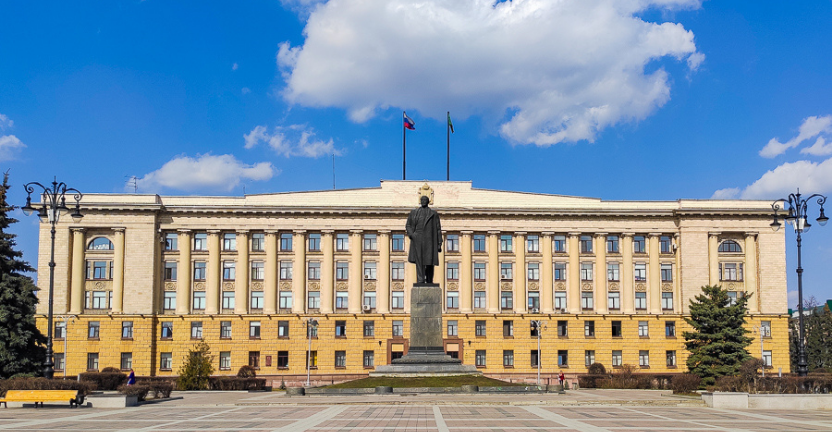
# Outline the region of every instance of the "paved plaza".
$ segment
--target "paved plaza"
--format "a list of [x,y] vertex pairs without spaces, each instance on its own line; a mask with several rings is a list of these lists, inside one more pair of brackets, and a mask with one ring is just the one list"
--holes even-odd
[[176,399],[122,409],[47,407],[43,409],[0,409],[0,430],[39,431],[280,431],[467,432],[613,431],[620,432],[655,431],[832,431],[832,411],[731,411],[706,408],[699,400],[674,396],[665,392],[585,390],[565,394],[509,395],[406,395],[327,397],[288,397],[281,393],[212,392],[208,393],[184,392],[174,393]]

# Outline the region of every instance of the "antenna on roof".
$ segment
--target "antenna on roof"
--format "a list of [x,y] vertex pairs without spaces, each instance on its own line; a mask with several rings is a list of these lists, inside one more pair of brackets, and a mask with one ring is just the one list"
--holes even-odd
[[127,181],[127,186],[132,186],[134,190],[134,193],[137,193],[138,188],[137,183],[138,178],[135,176],[130,176],[128,182]]
[[337,189],[336,188],[336,184],[335,167],[335,154],[333,151],[332,158],[332,166],[333,186],[333,190]]

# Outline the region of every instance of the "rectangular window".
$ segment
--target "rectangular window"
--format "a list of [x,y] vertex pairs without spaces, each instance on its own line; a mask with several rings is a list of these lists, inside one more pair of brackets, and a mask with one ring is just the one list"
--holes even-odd
[[309,233],[308,236],[308,252],[321,252],[321,233]]
[[585,321],[584,327],[585,329],[585,336],[588,337],[593,337],[595,336],[595,332],[594,321]]
[[293,299],[291,291],[281,291],[279,294],[279,308],[282,310],[291,310],[293,305]]
[[403,321],[399,320],[394,320],[392,324],[392,336],[395,337],[403,337]]
[[220,337],[223,339],[231,339],[232,335],[232,326],[231,321],[221,321],[220,330]]
[[737,304],[738,296],[738,292],[734,291],[730,291],[726,294],[728,294],[729,304],[729,306],[733,306]]
[[341,252],[345,252],[349,250],[349,235],[346,233],[336,233],[336,251]]
[[533,313],[540,310],[540,296],[539,292],[528,292],[527,300],[528,302],[528,310]]
[[487,307],[486,302],[486,292],[482,291],[475,291],[474,294],[474,309],[484,309]]
[[586,350],[585,353],[585,366],[589,366],[595,363],[595,351],[593,350]]
[[538,368],[540,365],[539,358],[539,354],[538,350],[531,350],[530,353],[530,366],[533,368]]
[[55,353],[53,354],[54,362],[54,367],[56,371],[64,371],[65,369],[65,358],[64,353]]
[[620,321],[611,321],[611,333],[612,337],[622,337],[622,322]]
[[346,337],[346,321],[340,320],[339,321],[335,321],[335,336],[338,337]]
[[161,322],[161,338],[166,339],[171,339],[173,336],[173,322],[168,321],[165,321]]
[[640,350],[639,353],[639,366],[644,367],[649,367],[649,351],[647,350]]
[[195,251],[207,251],[207,233],[195,233],[193,241],[194,246],[193,249]]
[[662,304],[662,309],[664,310],[668,310],[672,311],[674,307],[673,306],[673,293],[671,292],[662,292],[661,298]]
[[512,245],[513,240],[511,235],[500,235],[500,253],[509,253],[513,251],[513,243]]
[[615,235],[608,235],[606,238],[606,249],[608,253],[619,253],[619,236]]
[[371,308],[371,309],[375,309],[376,307],[376,292],[372,291],[365,291],[364,294],[363,298],[363,302],[362,304]]
[[280,280],[292,280],[293,264],[291,261],[280,261]]
[[567,307],[567,300],[565,291],[556,291],[554,299],[555,305],[555,309],[559,311],[565,312]]
[[501,303],[501,309],[505,310],[509,309],[513,309],[513,293],[510,291],[501,291],[501,295],[500,299]]
[[473,252],[477,253],[478,252],[486,252],[486,235],[473,235]]
[[503,353],[503,366],[506,367],[513,367],[514,365],[514,351],[512,350],[504,350]]
[[122,324],[122,330],[121,335],[122,339],[132,339],[133,337],[133,322],[131,321],[123,321]]
[[287,369],[289,366],[289,356],[288,351],[278,351],[277,361],[277,365],[278,369]]
[[620,308],[620,293],[618,292],[608,292],[608,309],[613,310],[619,310]]
[[562,262],[556,262],[554,265],[554,281],[566,281],[566,263]]
[[260,281],[264,280],[265,273],[264,262],[260,261],[256,261],[251,263],[251,281]]
[[393,291],[391,295],[391,309],[404,309],[404,292],[400,291]]
[[769,350],[765,350],[767,351],[763,351],[763,360],[762,358],[765,367],[772,367],[772,352]]
[[292,247],[293,237],[292,233],[280,233],[280,251],[284,252],[288,252],[292,251]]
[[666,351],[666,365],[669,367],[675,367],[676,365],[676,351],[674,350],[670,350]]
[[607,263],[608,281],[620,281],[620,268],[619,263]]
[[337,261],[336,264],[336,280],[344,281],[349,279],[349,263],[345,261]]
[[639,337],[649,337],[649,328],[648,321],[639,321],[638,324],[638,333]]
[[661,281],[664,282],[670,282],[673,280],[672,271],[672,264],[661,264],[660,269],[661,267]]
[[645,253],[646,249],[645,248],[645,237],[640,235],[638,236],[634,236],[633,239],[633,252],[636,253]]
[[107,306],[108,294],[112,291],[92,291],[91,303],[90,308],[93,309],[106,309],[109,307]]
[[104,280],[108,279],[107,266],[107,261],[93,261],[90,268],[90,262],[87,262],[88,267],[87,274],[87,279]]
[[250,308],[253,310],[262,310],[264,307],[264,291],[251,291],[250,296]]
[[581,281],[593,281],[593,263],[580,263]]
[[484,350],[476,350],[475,357],[475,363],[476,367],[486,367],[486,351]]
[[172,311],[176,309],[176,291],[164,291],[164,298],[163,307],[165,311]]
[[193,293],[192,310],[204,310],[206,306],[206,291],[194,291]]
[[160,364],[159,369],[162,370],[172,370],[172,353],[168,352],[164,352],[160,353]]
[[666,333],[666,337],[675,337],[676,335],[676,329],[675,322],[673,321],[666,321],[665,324]]
[[513,276],[512,272],[513,268],[513,264],[509,262],[501,262],[500,265],[501,280],[512,280]]
[[446,294],[446,309],[459,309],[459,291],[448,291]]
[[622,351],[620,350],[613,350],[612,353],[612,366],[614,367],[618,367],[622,366],[623,362],[623,358]]
[[288,338],[289,336],[289,321],[278,321],[278,338]]
[[306,360],[306,366],[311,369],[316,369],[317,367],[317,351],[312,351],[307,353]]
[[320,307],[320,292],[316,291],[315,292],[311,291],[309,293],[308,291],[307,308],[310,309],[319,309]]
[[391,279],[395,281],[400,281],[404,280],[404,272],[405,268],[403,262],[391,262]]
[[719,263],[719,276],[721,281],[743,281],[743,263]]
[[92,371],[97,371],[99,368],[99,354],[97,353],[88,353],[87,366],[87,370]]
[[486,279],[486,267],[485,263],[474,263],[474,280],[477,281],[485,281]]
[[446,266],[446,276],[447,280],[459,280],[459,263],[455,262],[448,262]]
[[513,321],[511,320],[504,320],[503,323],[503,337],[512,337],[514,336],[513,329]]
[[164,279],[167,281],[177,281],[177,269],[178,263],[174,261],[166,261],[164,264]]
[[647,277],[646,268],[646,264],[640,263],[636,264],[634,264],[634,280],[637,281],[646,281],[646,275]]
[[582,235],[580,238],[580,249],[581,253],[593,253],[593,241],[592,236],[586,235]]
[[234,309],[235,305],[235,293],[232,291],[222,291],[222,309],[229,310]]
[[364,352],[363,350],[363,366],[366,368],[373,368],[374,366],[374,351],[369,350],[365,350]]
[[539,281],[539,270],[540,264],[536,262],[530,262],[527,266],[527,279],[530,281]]
[[485,320],[476,320],[475,323],[475,336],[478,337],[485,337],[486,335],[486,331],[487,325]]
[[403,252],[404,250],[404,242],[405,238],[404,234],[393,234],[392,237],[392,251],[395,252]]
[[55,322],[54,329],[54,338],[57,339],[64,339],[66,336],[66,322]]
[[363,321],[363,336],[366,337],[374,337],[374,321]]
[[458,336],[458,321],[456,320],[449,320],[447,323],[447,335],[450,336]]
[[661,236],[660,239],[660,253],[667,254],[672,253],[672,246],[671,237],[669,236]]
[[526,239],[527,252],[532,253],[539,253],[540,249],[539,236],[537,235],[528,235]]
[[219,369],[222,370],[230,370],[231,368],[231,356],[229,351],[224,351],[226,352],[220,352],[219,363]]
[[591,292],[581,292],[581,306],[583,310],[591,310],[594,308],[593,293]]
[[202,322],[191,322],[191,338],[194,339],[201,339],[203,336],[203,327]]
[[566,250],[566,236],[562,235],[555,235],[553,238],[553,251],[557,253],[564,253]]
[[265,233],[253,233],[251,239],[251,251],[256,252],[261,252],[265,250]]
[[771,321],[761,321],[760,330],[761,336],[764,337],[771,337]]
[[363,251],[375,251],[378,249],[377,244],[377,234],[365,234],[363,238]]
[[646,292],[636,292],[635,295],[635,309],[638,310],[646,310],[647,306],[646,297]]
[[236,271],[236,263],[233,261],[223,261],[223,280],[227,281],[231,281],[235,280]]
[[174,251],[178,250],[178,233],[165,233],[165,242],[164,251]]
[[307,339],[310,338],[317,338],[318,336],[318,325],[316,321],[311,326],[308,321],[304,324],[306,324],[307,336],[306,334]]
[[459,235],[455,234],[448,234],[446,237],[446,252],[459,252],[459,246],[460,248],[459,239]]
[[206,277],[206,262],[202,261],[195,261],[194,264],[194,281],[204,281]]
[[224,233],[223,236],[223,251],[236,251],[236,233]]
[[365,261],[363,269],[364,279],[367,280],[376,280],[377,276],[377,263],[374,261]]
[[320,280],[320,273],[321,269],[320,265],[321,265],[319,261],[310,261],[308,264],[308,280]]
[[93,339],[98,339],[100,336],[100,322],[96,321],[90,321],[88,324],[88,338]]
[[568,351],[566,350],[558,350],[558,366],[563,367],[568,367]]
[[250,351],[249,354],[249,361],[248,365],[255,368],[259,368],[260,366],[260,352],[258,351]]
[[557,321],[558,336],[561,337],[567,337],[568,335],[568,327],[566,319]]

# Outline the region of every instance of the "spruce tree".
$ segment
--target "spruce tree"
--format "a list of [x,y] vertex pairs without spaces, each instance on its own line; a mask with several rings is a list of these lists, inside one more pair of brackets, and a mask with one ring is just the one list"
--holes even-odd
[[35,271],[28,263],[22,260],[22,252],[15,250],[15,239],[16,235],[8,232],[9,225],[19,222],[8,214],[15,208],[6,202],[8,186],[8,173],[5,173],[2,185],[0,185],[0,379],[20,374],[32,374],[39,375],[46,353],[45,349],[46,337],[42,335],[36,325],[35,314],[38,300],[35,294],[36,287],[32,279],[24,274]]
[[738,374],[742,362],[751,357],[746,349],[753,340],[745,335],[750,332],[744,327],[749,295],[741,297],[732,306],[727,292],[718,285],[702,287],[702,293],[691,300],[690,309],[691,317],[684,320],[695,329],[691,332],[684,332],[685,344],[690,354],[686,363],[690,372],[702,377],[704,385],[713,385],[717,377]]
[[832,367],[832,316],[828,307],[824,305],[823,309],[816,307],[811,313],[805,317],[806,333],[806,351],[808,363],[808,368],[810,372],[818,368],[826,369]]
[[188,360],[179,368],[178,387],[181,390],[203,390],[208,389],[209,377],[215,371],[212,364],[213,358],[210,352],[210,347],[206,342],[200,341],[189,351]]

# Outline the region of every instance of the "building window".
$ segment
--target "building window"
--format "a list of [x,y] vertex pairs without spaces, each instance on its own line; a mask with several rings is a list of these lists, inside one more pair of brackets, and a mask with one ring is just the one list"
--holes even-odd
[[123,370],[128,370],[132,369],[132,353],[130,352],[122,352],[120,358],[120,369]]
[[503,353],[503,366],[506,367],[514,367],[514,351],[512,350],[504,350]]
[[86,279],[91,280],[107,280],[109,276],[107,270],[107,261],[87,261]]
[[446,276],[447,280],[459,280],[459,263],[455,262],[448,262],[446,266]]
[[581,303],[582,309],[587,310],[592,310],[594,307],[593,297],[593,293],[591,292],[581,292]]
[[528,292],[527,301],[528,299],[528,310],[533,313],[540,310],[540,296],[539,292]]
[[761,336],[764,337],[771,337],[771,321],[761,321],[760,330]]
[[321,252],[321,233],[310,233],[308,236],[308,252]]
[[97,321],[92,321],[88,322],[88,338],[91,339],[98,339],[100,336],[100,323]]
[[676,335],[676,328],[674,320],[665,322],[666,337],[675,337]]
[[404,250],[404,234],[393,234],[392,237],[392,251],[395,252],[403,252]]
[[606,238],[606,251],[609,253],[619,253],[619,236],[615,235],[608,235]]
[[260,352],[258,351],[250,351],[249,354],[249,361],[248,365],[255,368],[259,368],[260,366]]
[[265,237],[264,233],[253,233],[251,239],[251,251],[256,252],[261,252],[265,250]]
[[593,281],[593,263],[580,263],[581,281]]
[[317,369],[317,351],[312,351],[308,353],[306,360],[306,364],[308,368],[313,369]]
[[736,241],[730,240],[726,240],[721,243],[718,248],[718,252],[733,253],[741,253],[742,251],[741,247]]
[[620,321],[611,321],[611,333],[612,337],[622,337],[622,322]]
[[132,339],[133,337],[133,322],[131,321],[122,321],[122,330],[121,335],[122,339]]
[[278,321],[278,338],[288,338],[289,336],[289,321]]
[[172,353],[168,352],[161,352],[160,355],[160,365],[158,369],[166,371],[172,370]]
[[86,302],[86,307],[92,309],[108,309],[108,299],[111,295],[111,291],[87,291],[86,294],[87,297]]
[[665,310],[673,310],[673,293],[671,292],[662,292],[661,298],[662,304],[662,309]]
[[639,264],[634,264],[634,280],[638,282],[641,281],[646,281],[646,264],[642,263],[637,263]]
[[221,321],[220,330],[220,338],[225,339],[231,339],[232,335],[232,326],[231,321]]
[[530,337],[535,338],[536,338],[540,336],[540,321],[532,320],[530,323]]
[[566,350],[558,350],[558,366],[563,367],[568,367],[568,351]]
[[504,280],[512,280],[513,278],[512,270],[513,268],[513,264],[509,262],[503,262],[501,263],[500,264],[500,269],[501,279]]
[[222,309],[229,310],[234,309],[235,305],[235,292],[231,291],[222,291]]
[[503,337],[512,337],[514,336],[513,327],[513,321],[511,320],[504,320],[503,323]]
[[459,292],[455,291],[448,291],[446,294],[446,309],[459,309]]
[[403,337],[403,321],[399,320],[394,320],[392,324],[392,336],[395,337]]
[[66,336],[66,322],[55,322],[54,329],[54,338],[57,339],[64,339]]
[[370,368],[374,367],[374,351],[369,350],[365,350],[364,352],[363,350],[363,366],[366,368]]
[[618,367],[622,366],[623,362],[622,350],[613,350],[612,353],[612,366],[614,367]]
[[288,252],[292,251],[293,234],[289,233],[280,233],[280,251],[284,252]]
[[280,261],[280,280],[292,280],[293,275],[292,274],[293,270],[292,261]]
[[261,335],[261,323],[258,321],[253,321],[251,322],[250,323],[250,332],[249,337],[253,339],[260,339]]
[[165,291],[164,296],[163,307],[165,311],[172,311],[176,309],[176,291]]
[[393,291],[392,294],[391,309],[404,309],[404,292],[400,291]]
[[177,262],[171,261],[166,261],[164,264],[164,280],[169,281],[177,281]]
[[646,237],[638,235],[640,236],[634,236],[633,239],[633,252],[636,253],[645,253],[645,238]]
[[580,238],[580,253],[593,253],[593,241],[592,236],[586,235],[582,235]]
[[647,350],[640,350],[639,353],[639,366],[644,367],[649,367],[649,351]]
[[377,276],[377,263],[374,261],[365,261],[363,271],[365,280],[376,280]]
[[530,235],[526,237],[527,252],[532,253],[540,253],[539,236],[537,235]]
[[619,263],[608,263],[607,265],[608,277],[608,281],[616,281],[616,282],[620,280],[620,268]]
[[194,264],[194,281],[204,281],[206,277],[206,262],[202,261],[195,261]]
[[308,264],[308,280],[320,280],[320,272],[321,270],[320,265],[321,265],[319,261],[310,261]]
[[475,323],[475,336],[478,337],[486,337],[486,331],[487,325],[485,320],[476,320]]
[[477,281],[485,281],[486,279],[486,267],[485,263],[474,263],[474,280]]
[[729,306],[733,306],[736,305],[739,297],[738,292],[734,291],[728,291]]
[[224,352],[220,352],[219,363],[219,369],[222,370],[230,370],[231,368],[231,357],[230,352],[226,351]]
[[585,353],[585,366],[589,366],[595,363],[595,351],[593,350],[586,350]]
[[363,336],[366,337],[374,337],[374,321],[363,321]]
[[203,336],[203,327],[202,322],[191,322],[191,339],[201,339]]
[[475,291],[474,294],[474,309],[484,309],[487,307],[486,302],[486,292],[482,291]]
[[193,244],[194,244],[193,249],[195,251],[207,251],[208,247],[207,246],[207,233],[197,233],[194,235]]
[[638,310],[646,310],[647,305],[646,298],[646,293],[644,292],[636,292],[635,295],[635,309]]
[[527,279],[530,281],[538,281],[539,279],[539,268],[540,264],[536,262],[529,262],[527,268]]
[[346,366],[346,351],[335,351],[335,358],[334,363],[336,368],[345,368]]
[[206,291],[193,291],[193,302],[192,310],[204,310],[206,306]]
[[555,309],[559,311],[566,311],[567,305],[566,291],[557,291],[554,298],[555,304]]
[[92,371],[97,371],[99,368],[99,354],[97,353],[88,353],[87,366],[87,370]]
[[336,251],[345,252],[349,250],[349,235],[346,233],[336,233]]
[[664,282],[672,282],[673,278],[672,273],[672,264],[661,264],[661,281]]
[[448,234],[446,237],[446,252],[459,252],[459,235],[453,234]]
[[554,265],[554,280],[559,281],[566,281],[566,263],[562,262],[556,262]]
[[225,233],[223,236],[223,251],[236,251],[236,233]]
[[594,321],[585,321],[584,327],[585,331],[585,336],[588,337],[593,337],[595,336],[595,332]]
[[391,279],[395,281],[400,281],[404,280],[404,272],[405,268],[403,262],[391,262]]
[[475,363],[476,367],[486,367],[486,351],[484,350],[476,350],[475,357]]
[[336,309],[348,309],[349,304],[348,299],[348,292],[344,291],[337,291],[336,294]]
[[307,338],[317,338],[318,336],[318,325],[308,325],[308,321],[306,326],[307,332]]
[[473,235],[473,252],[477,253],[478,252],[486,252],[486,235]]
[[236,274],[236,263],[233,261],[223,261],[223,281],[231,281],[235,280]]
[[558,336],[561,337],[567,337],[568,335],[568,329],[567,322],[568,321],[564,320],[557,321]]
[[553,238],[553,251],[557,253],[564,253],[566,250],[566,237],[563,235],[555,235]]
[[173,322],[167,321],[165,321],[161,323],[161,338],[164,339],[172,339],[173,335]]
[[620,293],[618,292],[608,292],[608,309],[613,310],[619,310],[620,308]]
[[367,306],[371,309],[375,309],[376,307],[376,292],[372,291],[366,291],[364,292],[363,301],[362,305]]
[[164,251],[174,251],[178,250],[178,233],[165,233],[165,242]]
[[676,351],[674,350],[670,350],[666,351],[666,365],[669,367],[675,367],[676,365]]
[[458,336],[458,321],[456,320],[449,320],[447,323],[447,335],[450,336]]
[[293,302],[292,291],[281,291],[279,294],[279,308],[282,310],[288,310],[292,309]]
[[763,360],[762,358],[765,367],[772,367],[772,352],[769,350],[765,351],[763,351]]
[[501,298],[500,296],[501,304],[501,309],[505,310],[509,309],[513,309],[513,293],[510,291],[501,291]]
[[639,321],[638,324],[638,333],[639,337],[649,337],[649,330],[648,321]]
[[308,297],[307,308],[310,309],[319,309],[320,307],[320,292],[316,291],[314,292],[310,291],[309,293],[308,291]]
[[264,280],[264,262],[260,261],[256,261],[251,263],[251,281],[260,281]]
[[335,280],[348,280],[350,277],[350,263],[343,261],[335,261]]
[[365,234],[363,238],[363,251],[375,251],[378,249],[377,244],[377,234]]
[[667,254],[672,253],[672,244],[671,237],[669,236],[660,236],[660,253]]
[[719,263],[719,273],[720,281],[743,281],[743,263]]
[[65,358],[64,353],[55,353],[53,354],[54,362],[54,367],[56,371],[65,371]]
[[339,321],[335,321],[335,336],[343,338],[346,337],[346,321],[340,320]]
[[289,358],[288,351],[278,351],[277,361],[277,365],[278,369],[285,369],[289,367]]

